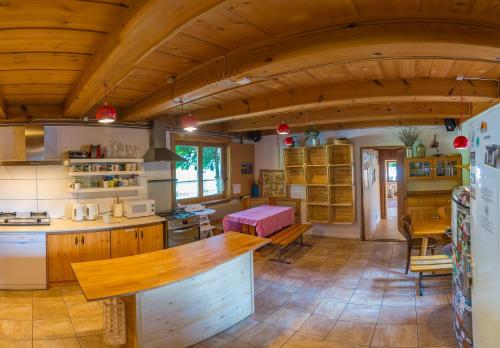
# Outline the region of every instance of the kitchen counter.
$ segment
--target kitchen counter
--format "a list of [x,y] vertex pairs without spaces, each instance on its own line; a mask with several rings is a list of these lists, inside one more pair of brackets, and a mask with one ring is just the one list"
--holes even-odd
[[109,224],[105,224],[101,218],[93,221],[83,221],[79,222],[68,219],[51,219],[51,226],[0,226],[0,233],[39,233],[62,233],[66,232],[71,233],[73,232],[98,231],[109,229],[124,229],[142,225],[146,225],[165,222],[164,218],[155,215],[146,217],[132,218],[120,217],[122,218],[111,217]]
[[217,236],[169,249],[121,258],[71,264],[73,270],[86,298],[90,301],[115,297],[121,298],[125,304],[127,336],[127,347],[166,347],[175,348],[188,347],[219,333],[234,325],[254,313],[254,296],[253,251],[269,243],[268,239],[232,232],[228,232]]

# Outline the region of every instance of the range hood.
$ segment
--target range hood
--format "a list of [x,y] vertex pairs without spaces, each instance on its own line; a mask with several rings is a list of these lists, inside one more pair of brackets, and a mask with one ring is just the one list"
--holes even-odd
[[162,161],[177,162],[186,162],[186,160],[172,151],[166,148],[166,130],[167,132],[166,122],[162,120],[154,120],[150,138],[150,147],[143,157],[145,162],[158,162]]
[[0,165],[5,166],[18,166],[41,165],[63,165],[65,161],[58,159],[46,159],[45,152],[45,133],[44,126],[39,124],[33,124],[24,126],[24,139],[25,147],[24,158],[13,160],[0,161]]

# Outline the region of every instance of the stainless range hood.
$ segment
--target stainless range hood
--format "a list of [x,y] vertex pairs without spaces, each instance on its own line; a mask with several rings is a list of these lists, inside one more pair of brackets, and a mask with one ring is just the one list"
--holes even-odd
[[150,138],[150,147],[143,157],[145,162],[158,162],[162,161],[177,162],[186,162],[186,160],[172,151],[166,148],[166,131],[167,129],[166,122],[162,120],[154,120]]
[[24,139],[25,147],[24,158],[13,160],[0,161],[0,165],[5,166],[18,166],[41,165],[60,165],[64,164],[64,160],[54,159],[46,159],[45,152],[45,133],[44,126],[39,124],[33,124],[24,126]]

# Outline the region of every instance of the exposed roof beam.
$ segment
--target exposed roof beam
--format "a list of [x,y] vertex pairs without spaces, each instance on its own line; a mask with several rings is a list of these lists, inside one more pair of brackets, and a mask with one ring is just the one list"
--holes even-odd
[[308,109],[351,105],[406,102],[460,102],[460,82],[462,85],[462,93],[466,102],[490,102],[496,98],[497,92],[497,84],[491,81],[467,81],[461,82],[451,79],[415,79],[399,80],[354,81],[294,90],[270,95],[264,97],[235,101],[196,111],[196,116],[201,124],[217,123],[298,111]]
[[107,82],[112,87],[127,75],[136,63],[157,47],[193,21],[201,14],[224,1],[222,0],[185,0],[181,1],[175,0],[148,0],[135,2],[124,18],[120,20],[108,34],[100,48],[94,55],[83,72],[79,81],[69,95],[64,108],[64,115],[68,117],[80,117],[99,101],[104,94],[103,83]]
[[460,105],[455,103],[413,103],[380,104],[374,105],[370,104],[342,107],[318,109],[309,111],[296,112],[266,117],[254,118],[223,123],[223,130],[229,132],[238,132],[254,130],[262,130],[275,129],[282,120],[291,127],[302,127],[308,124],[322,125],[329,124],[352,123],[397,120],[414,120],[448,118],[455,118],[459,116],[460,112]]
[[500,37],[500,28],[491,26],[481,26],[464,23],[408,22],[400,21],[388,23],[375,23],[338,27],[304,33],[290,37],[279,38],[230,52],[225,56],[195,68],[178,77],[176,83],[153,94],[124,111],[128,120],[144,118],[167,111],[178,106],[178,98],[182,97],[183,101],[187,102],[239,87],[237,81],[246,76],[255,80],[267,79],[291,72],[327,64],[344,63],[372,59],[409,58],[435,58],[464,59],[495,62],[500,54],[500,43],[496,38]]

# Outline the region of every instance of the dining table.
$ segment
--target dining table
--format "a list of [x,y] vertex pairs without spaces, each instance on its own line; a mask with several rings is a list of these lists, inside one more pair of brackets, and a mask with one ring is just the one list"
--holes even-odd
[[450,227],[451,223],[449,220],[439,219],[433,219],[431,220],[417,220],[412,223],[413,227],[412,235],[416,238],[422,238],[421,252],[421,256],[426,255],[428,246],[428,237],[441,237],[445,235],[448,228]]
[[294,222],[294,210],[292,207],[269,205],[263,205],[255,207],[226,215],[223,220],[223,226],[224,232],[234,231],[254,235],[261,237],[266,237],[271,235],[285,227],[292,225]]

